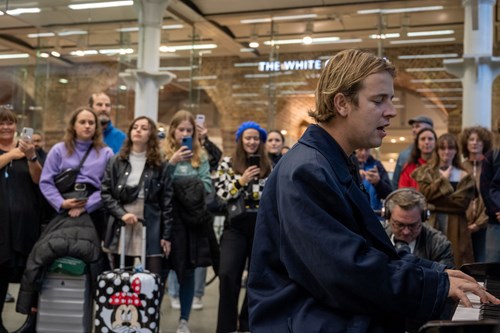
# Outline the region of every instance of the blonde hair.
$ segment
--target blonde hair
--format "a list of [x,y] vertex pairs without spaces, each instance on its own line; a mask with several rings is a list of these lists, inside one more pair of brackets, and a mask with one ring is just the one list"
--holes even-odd
[[184,110],[178,110],[175,114],[170,122],[168,134],[163,142],[163,148],[165,155],[165,157],[168,161],[173,155],[180,147],[180,145],[175,138],[175,131],[182,121],[189,121],[193,127],[192,142],[193,148],[192,150],[193,156],[190,161],[193,168],[198,168],[201,164],[202,159],[203,151],[198,139],[198,133],[196,127],[195,119],[191,112]]
[[396,72],[395,67],[385,58],[379,57],[370,52],[356,49],[348,49],[340,52],[330,59],[322,72],[318,82],[315,95],[316,101],[315,110],[310,110],[309,115],[320,123],[327,122],[335,116],[337,112],[334,105],[334,96],[341,93],[357,105],[358,101],[358,92],[361,90],[364,79],[373,74],[384,72],[388,72],[394,79]]

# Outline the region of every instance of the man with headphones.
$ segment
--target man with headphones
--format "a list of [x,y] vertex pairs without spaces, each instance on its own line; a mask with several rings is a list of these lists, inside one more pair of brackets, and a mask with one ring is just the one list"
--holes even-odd
[[425,223],[428,216],[425,197],[419,192],[412,188],[404,188],[392,192],[386,198],[383,211],[386,224],[385,231],[401,255],[401,248],[418,257],[440,263],[450,268],[454,268],[454,259],[451,244],[444,234],[439,231],[432,228]]

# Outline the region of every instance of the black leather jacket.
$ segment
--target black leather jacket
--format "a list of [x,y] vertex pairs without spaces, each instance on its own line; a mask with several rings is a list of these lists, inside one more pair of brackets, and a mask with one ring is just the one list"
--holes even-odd
[[[159,254],[163,253],[160,244],[160,239],[170,240],[173,219],[172,200],[173,191],[172,186],[172,181],[167,171],[167,163],[162,163],[161,167],[154,167],[146,163],[143,173],[144,183],[144,223],[147,228],[147,247],[146,251],[147,255]],[[131,166],[128,159],[124,159],[117,155],[112,158],[108,163],[101,186],[101,191],[102,201],[110,214],[118,222],[127,213],[123,207],[123,203],[119,200],[123,197],[123,192],[125,188],[126,182],[131,170]]]

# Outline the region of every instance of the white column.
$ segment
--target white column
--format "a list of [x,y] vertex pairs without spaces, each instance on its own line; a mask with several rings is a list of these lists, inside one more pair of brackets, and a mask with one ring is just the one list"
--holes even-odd
[[463,95],[462,128],[477,125],[491,128],[492,100],[492,85],[495,78],[500,72],[500,58],[492,57],[493,27],[493,17],[495,0],[463,0],[462,3],[465,8],[464,37],[464,53],[462,59],[447,59],[443,61],[447,71],[462,79]]
[[135,0],[135,4],[138,11],[139,31],[137,70],[128,70],[119,74],[124,80],[129,88],[135,87],[135,117],[142,116],[148,116],[157,122],[158,114],[158,91],[161,86],[170,82],[176,76],[172,73],[167,71],[159,71],[160,55],[161,28],[163,21],[163,15],[170,0]]

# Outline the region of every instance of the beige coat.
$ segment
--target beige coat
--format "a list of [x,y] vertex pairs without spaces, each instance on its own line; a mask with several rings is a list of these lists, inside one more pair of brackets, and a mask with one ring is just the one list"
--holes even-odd
[[411,175],[418,183],[420,192],[426,197],[431,213],[429,224],[437,229],[442,231],[448,238],[452,244],[455,260],[455,266],[458,267],[465,263],[470,263],[474,261],[472,246],[471,235],[467,228],[466,210],[474,196],[475,186],[474,178],[468,173],[460,180],[455,191],[448,179],[441,176],[439,169],[433,168],[429,165],[425,165],[416,169]]

